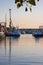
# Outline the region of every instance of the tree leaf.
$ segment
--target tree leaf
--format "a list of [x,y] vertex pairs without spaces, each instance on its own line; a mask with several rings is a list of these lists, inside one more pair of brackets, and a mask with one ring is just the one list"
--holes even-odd
[[32,9],[30,5],[30,10],[32,13]]
[[36,0],[38,1],[40,0]]
[[19,0],[15,0],[15,3],[19,2]]
[[29,0],[29,3],[32,5],[36,6],[36,4],[35,0]]
[[23,0],[15,0],[15,3],[19,3],[17,2],[23,3]]
[[21,7],[22,5],[19,1],[17,4],[17,8]]
[[26,13],[28,10],[26,6],[25,11]]

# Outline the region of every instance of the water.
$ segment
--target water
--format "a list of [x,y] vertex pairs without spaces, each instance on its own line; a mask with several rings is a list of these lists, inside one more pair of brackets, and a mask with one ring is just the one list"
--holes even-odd
[[43,65],[43,38],[38,38],[40,39],[35,38],[31,35],[21,35],[21,37],[17,39],[13,38],[7,38],[2,40],[4,41],[0,41],[0,65]]

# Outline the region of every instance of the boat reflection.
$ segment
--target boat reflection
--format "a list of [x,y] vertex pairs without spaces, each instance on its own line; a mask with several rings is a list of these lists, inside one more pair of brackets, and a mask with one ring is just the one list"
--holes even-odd
[[9,65],[11,65],[11,37],[9,37]]
[[[8,65],[11,65],[11,37],[9,37],[9,40],[7,40],[6,36],[3,42],[4,44],[5,55],[6,59],[8,57]],[[9,41],[9,45],[8,48],[9,46],[8,56],[7,54],[7,41],[8,41]]]
[[35,40],[35,42],[39,42],[40,38],[34,38]]
[[5,37],[4,41],[5,45],[4,43],[5,49],[5,57],[6,55],[6,37]]
[[[38,40],[37,38],[34,38],[33,36],[29,36],[29,35],[22,35],[20,38],[17,39],[15,39],[11,37],[7,37],[2,42],[0,42],[0,65],[22,65],[22,64],[25,65],[26,62],[26,65],[29,65],[30,64],[30,65],[36,65],[37,64],[37,65],[41,65],[42,63],[37,63],[43,61],[43,38],[41,38],[41,39],[39,38]],[[40,39],[40,40],[39,39]],[[36,41],[37,41],[37,42]]]
[[[12,47],[14,42],[14,46],[15,45],[17,46],[18,44],[18,40],[20,39],[16,38],[11,39],[13,38],[12,37],[8,37],[8,39],[6,36],[3,42],[4,42],[4,47],[5,53],[5,57],[8,57],[8,64],[11,65],[11,61],[12,55],[11,56],[12,52],[12,48],[14,47]],[[7,43],[8,41],[8,45]],[[8,51],[8,55],[7,53]],[[15,43],[16,43],[17,44],[15,44]],[[7,49],[8,49],[8,50],[7,51]]]

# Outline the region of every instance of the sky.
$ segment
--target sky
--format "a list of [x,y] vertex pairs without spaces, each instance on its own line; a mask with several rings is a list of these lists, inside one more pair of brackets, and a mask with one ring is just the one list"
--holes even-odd
[[[9,10],[11,7],[11,13],[12,17],[10,18],[12,18],[12,22],[13,26],[19,26],[19,28],[39,28],[39,26],[43,26],[43,0],[41,0],[38,2],[36,2],[36,6],[32,6],[32,12],[30,12],[30,10],[27,11],[29,12],[25,12],[25,5],[19,8],[17,8],[15,2],[14,4],[14,0],[0,0],[0,22],[4,22],[5,20],[5,14],[6,16],[7,19],[6,20],[8,26],[9,22]],[[29,9],[29,7],[27,8]]]

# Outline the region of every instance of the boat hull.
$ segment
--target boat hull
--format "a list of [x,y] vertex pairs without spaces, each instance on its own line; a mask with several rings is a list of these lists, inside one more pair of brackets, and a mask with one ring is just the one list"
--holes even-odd
[[12,37],[20,37],[20,34],[18,33],[10,32],[6,32],[5,35],[9,37],[11,36]]
[[39,35],[32,35],[35,37],[43,37],[43,34]]
[[6,34],[6,36],[18,37],[20,37],[19,33],[18,35],[16,34]]
[[34,37],[43,37],[43,33],[41,31],[37,31],[32,34]]

